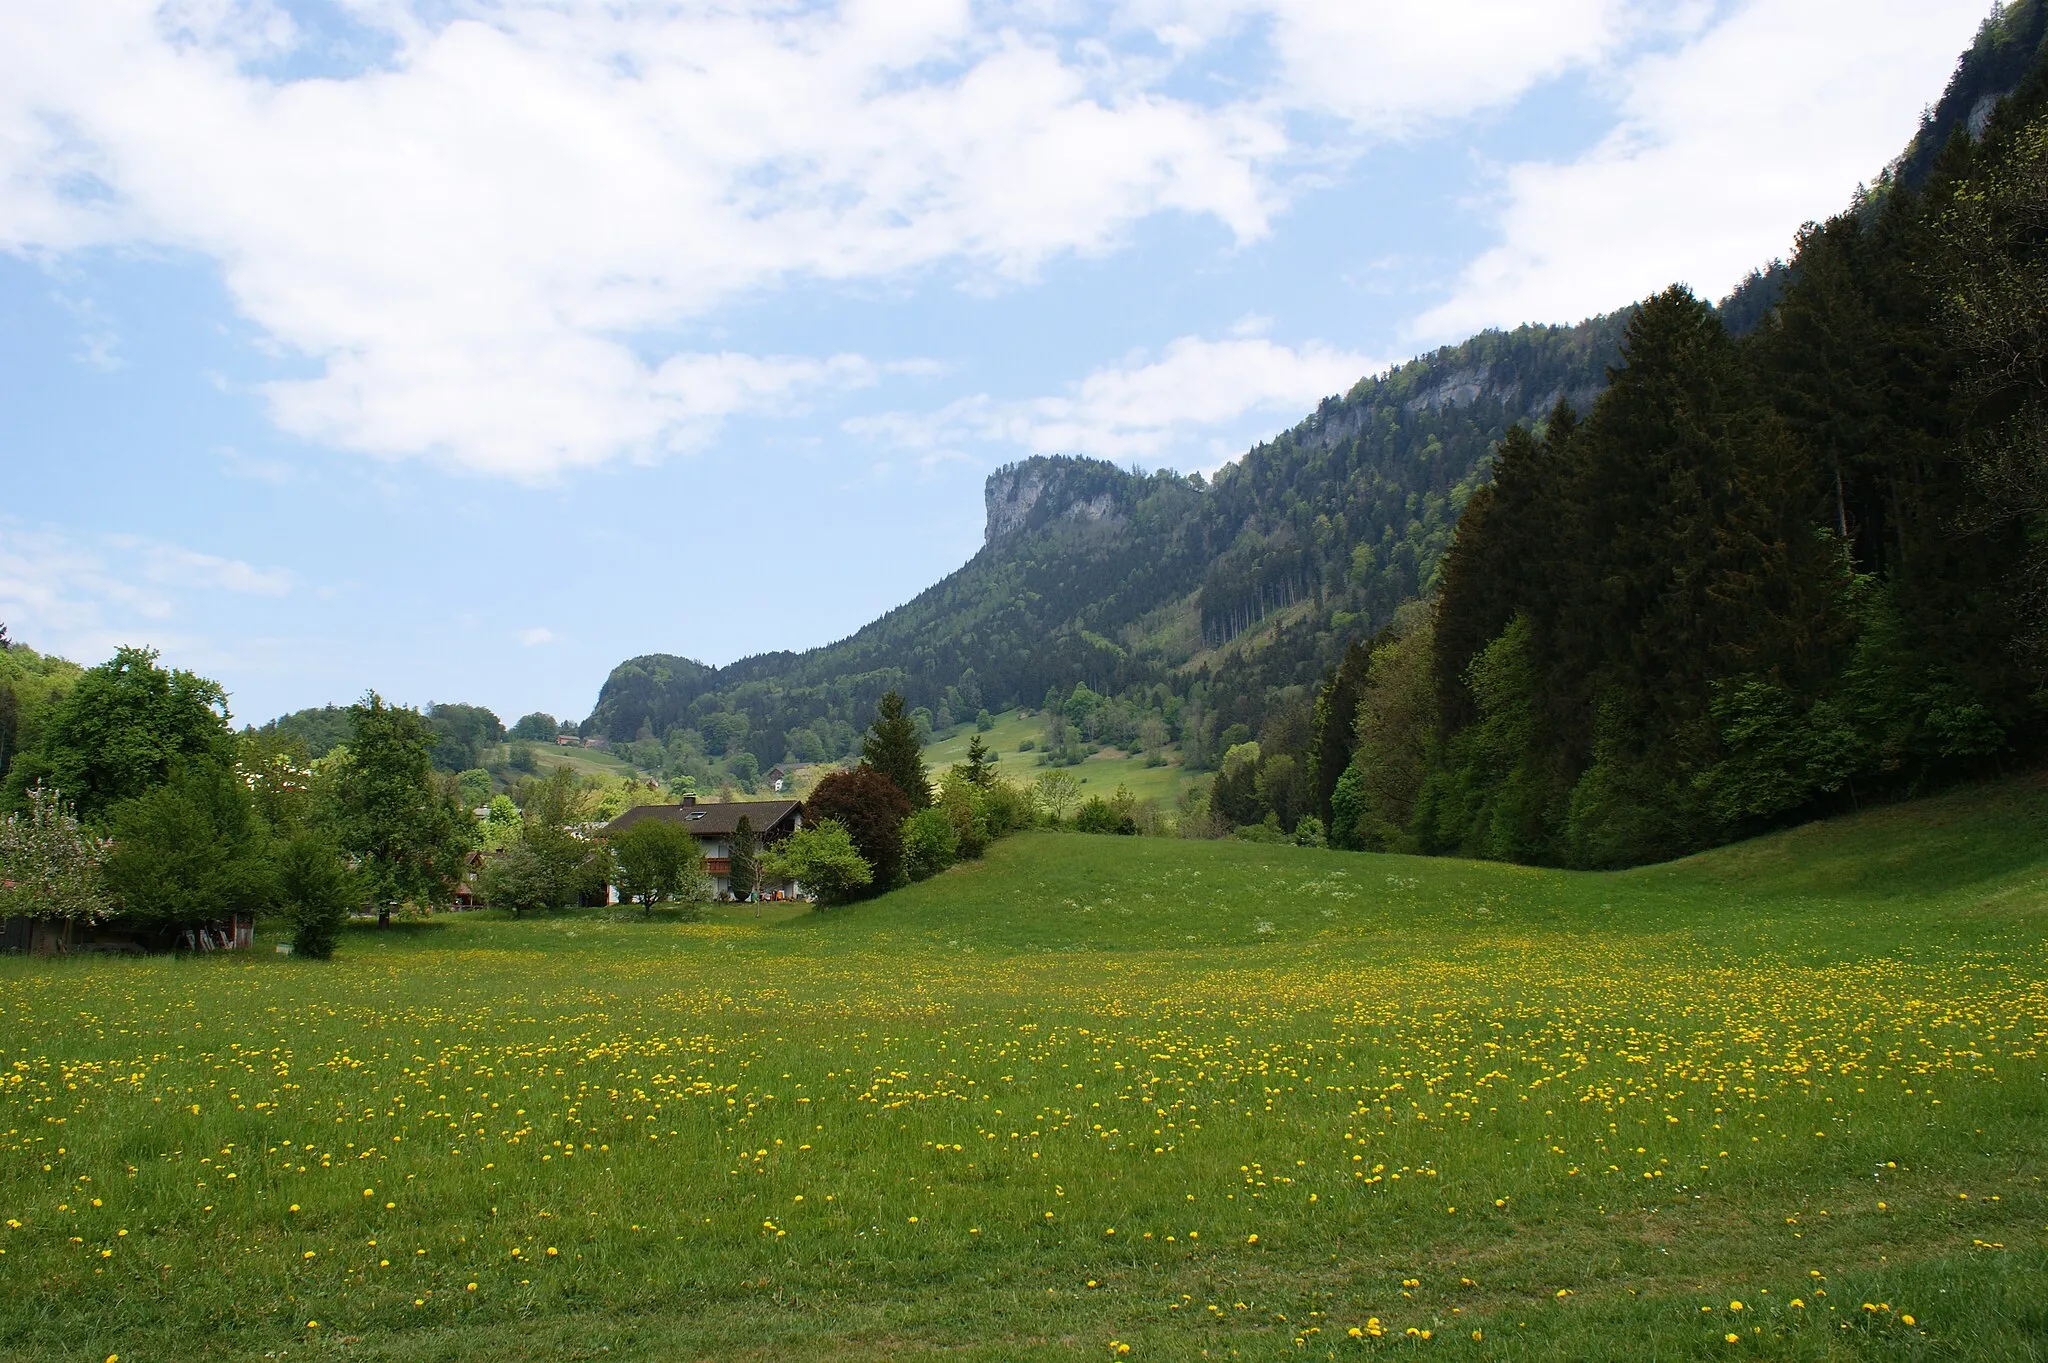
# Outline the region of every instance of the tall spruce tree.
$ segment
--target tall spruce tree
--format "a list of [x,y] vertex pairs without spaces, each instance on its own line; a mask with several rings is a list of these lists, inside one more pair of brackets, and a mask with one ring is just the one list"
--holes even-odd
[[738,820],[730,845],[728,889],[733,898],[744,901],[752,899],[758,884],[759,854],[756,836],[749,816],[742,814]]
[[[1347,648],[1345,656],[1318,691],[1313,717],[1307,770],[1317,812],[1325,828],[1332,830],[1332,845],[1348,846],[1336,838],[1332,799],[1338,781],[1349,764],[1355,743],[1355,724],[1360,693],[1370,666],[1372,644],[1354,640]],[[1375,645],[1386,638],[1384,631]]]
[[991,751],[977,733],[970,738],[965,760],[952,768],[953,772],[977,789],[986,789],[995,779],[997,762]]
[[918,739],[916,724],[906,711],[903,697],[892,689],[877,704],[876,718],[864,740],[861,757],[862,763],[886,777],[898,787],[910,802],[913,810],[927,808],[932,804],[932,795]]

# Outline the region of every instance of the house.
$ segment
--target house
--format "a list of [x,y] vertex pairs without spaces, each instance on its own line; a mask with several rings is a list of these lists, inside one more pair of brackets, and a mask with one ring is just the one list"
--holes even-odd
[[[605,834],[620,831],[646,819],[658,819],[683,826],[696,837],[714,886],[714,898],[725,899],[730,892],[731,842],[741,817],[747,818],[760,848],[781,841],[802,827],[802,802],[790,799],[700,803],[694,795],[686,795],[678,805],[644,805],[627,810],[602,829]],[[796,894],[799,888],[791,882],[761,885],[761,892]]]
[[478,889],[486,862],[482,851],[472,850],[465,856],[463,869],[451,893],[451,902],[453,910],[462,911],[480,907],[482,902]]

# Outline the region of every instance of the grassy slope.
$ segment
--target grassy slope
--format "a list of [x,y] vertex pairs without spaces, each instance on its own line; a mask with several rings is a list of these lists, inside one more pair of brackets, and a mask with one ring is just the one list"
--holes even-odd
[[603,750],[565,747],[549,744],[536,744],[531,746],[541,775],[558,766],[566,766],[580,776],[599,776],[623,779],[639,778],[644,774],[626,761]]
[[11,1052],[0,1110],[0,1270],[25,1288],[0,1299],[0,1355],[25,1358],[340,1356],[370,1359],[856,1357],[1080,1358],[1339,1357],[1397,1349],[1468,1358],[2048,1357],[2048,1084],[2048,791],[2020,782],[1808,829],[1647,871],[1603,876],[1267,847],[1034,834],[914,889],[842,913],[684,925],[594,913],[518,925],[477,915],[383,936],[359,930],[330,965],[276,959],[0,962],[0,1015]]
[[[1168,749],[1169,765],[1147,768],[1140,756],[1111,755],[1117,750],[1106,750],[1075,767],[1063,768],[1082,783],[1082,798],[1099,793],[1107,798],[1120,783],[1141,800],[1152,799],[1171,809],[1189,778],[1179,764],[1176,751]],[[1004,776],[1029,783],[1049,768],[1037,765],[1045,740],[1043,720],[1036,711],[1027,719],[1022,711],[1013,709],[993,717],[996,726],[981,738],[1000,759]],[[965,757],[968,743],[976,730],[967,724],[948,737],[926,747],[923,754],[928,770],[936,775]],[[1027,738],[1039,746],[1031,752],[1019,752],[1019,744]]]

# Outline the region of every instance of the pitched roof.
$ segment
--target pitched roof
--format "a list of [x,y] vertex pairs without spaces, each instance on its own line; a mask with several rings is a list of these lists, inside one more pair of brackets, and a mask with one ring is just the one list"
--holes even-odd
[[756,833],[766,832],[779,824],[793,812],[802,810],[800,800],[778,800],[680,805],[646,805],[627,810],[605,826],[605,832],[616,832],[648,818],[656,818],[680,825],[699,837],[731,836],[736,830],[739,818],[746,815]]

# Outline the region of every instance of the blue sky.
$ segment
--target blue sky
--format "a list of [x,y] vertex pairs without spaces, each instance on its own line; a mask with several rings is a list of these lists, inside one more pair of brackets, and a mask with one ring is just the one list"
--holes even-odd
[[241,720],[378,691],[581,718],[611,665],[639,652],[678,652],[712,662],[837,639],[959,566],[980,543],[985,474],[1029,453],[1086,453],[1144,466],[1210,470],[1385,364],[1485,327],[1581,319],[1680,280],[1717,297],[1896,155],[1988,9],[1983,0],[1014,0],[545,4],[525,0],[17,1],[0,12],[0,609],[15,638],[89,663],[132,641],[224,681]]

